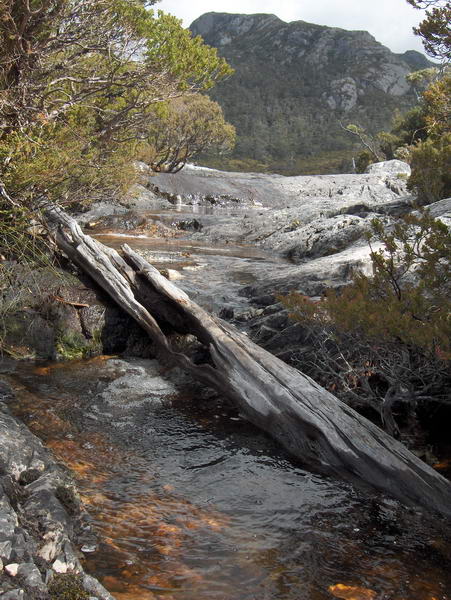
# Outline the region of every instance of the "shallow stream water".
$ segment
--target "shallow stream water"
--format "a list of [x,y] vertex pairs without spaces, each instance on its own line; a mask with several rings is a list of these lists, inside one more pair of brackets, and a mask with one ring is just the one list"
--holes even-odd
[[[94,545],[83,548],[86,567],[120,600],[325,600],[333,598],[352,600],[451,600],[451,537],[446,523],[403,507],[393,500],[356,491],[350,485],[311,473],[289,458],[274,442],[246,422],[224,400],[206,392],[177,371],[168,371],[152,360],[101,357],[69,363],[10,365],[4,369],[17,394],[16,411],[74,474],[98,538]],[[212,248],[197,243],[128,238],[126,243],[147,251],[157,265],[178,269],[184,278],[177,282],[207,308],[215,310],[226,303],[244,309],[246,301],[235,294],[240,286],[264,275],[267,268],[284,262],[247,247]],[[113,246],[125,241],[121,238],[103,238]]]

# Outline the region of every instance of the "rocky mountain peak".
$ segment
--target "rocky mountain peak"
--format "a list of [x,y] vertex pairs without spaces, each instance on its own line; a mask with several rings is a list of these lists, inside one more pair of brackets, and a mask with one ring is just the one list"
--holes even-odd
[[[235,14],[210,12],[199,17],[191,26],[192,33],[201,35],[208,44],[216,47],[235,69],[235,74],[212,90],[210,95],[222,105],[227,119],[235,125],[239,137],[234,158],[258,161],[280,172],[303,173],[302,160],[317,155],[333,155],[336,162],[348,156],[349,163],[343,168],[349,169],[355,140],[341,128],[340,123],[356,123],[373,132],[389,128],[396,110],[405,111],[416,102],[416,95],[406,77],[411,71],[431,65],[426,57],[415,51],[398,54],[393,53],[366,31],[351,31],[299,21],[288,23],[271,14]],[[326,172],[330,169],[326,162]]]
[[254,14],[253,15],[210,12],[204,14],[193,22],[190,28],[193,33],[200,36],[208,43],[212,45],[226,45],[236,38],[247,34],[250,32],[262,31],[276,27],[284,22],[276,16],[272,14]]

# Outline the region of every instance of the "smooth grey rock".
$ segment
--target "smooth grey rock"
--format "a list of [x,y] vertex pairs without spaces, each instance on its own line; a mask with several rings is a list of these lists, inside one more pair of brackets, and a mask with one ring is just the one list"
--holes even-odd
[[41,574],[39,570],[34,563],[30,562],[20,564],[18,571],[18,575],[22,578],[24,585],[31,588],[35,588],[44,589],[45,587]]
[[426,208],[430,214],[434,217],[438,219],[451,228],[451,198],[446,198],[448,199],[443,199],[427,206]]
[[100,600],[115,600],[113,596],[95,579],[91,576],[84,573],[82,576],[82,583],[87,592],[95,596]]
[[[277,295],[283,295],[293,290],[297,291],[310,297],[321,296],[327,288],[337,289],[350,282],[355,270],[370,274],[371,270],[370,250],[367,243],[359,241],[349,248],[330,256],[316,258],[302,264],[289,266],[278,272],[272,273],[267,279],[243,288],[242,293],[250,298],[252,302],[259,306],[267,306],[273,304]],[[372,248],[379,249],[381,245],[375,244]]]
[[1,557],[4,561],[8,561],[11,557],[12,553],[12,542],[10,539],[6,539],[8,540],[0,541],[0,559]]
[[[7,538],[12,537],[18,524],[17,516],[12,507],[9,501],[7,494],[5,493],[3,485],[0,485],[0,542]],[[1,556],[1,550],[0,553]]]
[[411,169],[409,164],[399,160],[393,159],[395,160],[384,161],[372,164],[368,166],[365,172],[368,174],[383,176],[387,176],[388,175],[392,176],[403,175],[409,177],[411,173]]
[[[401,161],[395,161],[399,170],[390,165],[382,172],[377,171],[367,174],[347,174],[285,177],[273,174],[227,172],[189,165],[177,174],[159,174],[151,179],[164,194],[180,194],[184,200],[193,196],[204,197],[221,194],[239,199],[237,206],[246,207],[254,217],[263,211],[262,221],[268,220],[268,214],[265,209],[284,209],[288,207],[298,209],[298,215],[294,214],[293,219],[299,216],[304,223],[328,212],[336,215],[346,206],[365,202],[370,210],[373,205],[388,202],[397,198],[398,194],[389,188],[386,183],[387,177],[405,172],[406,168]],[[195,216],[203,223],[204,215]],[[215,216],[216,223],[221,214]]]
[[326,219],[319,219],[311,222],[307,225],[298,227],[295,231],[285,234],[278,234],[279,243],[269,238],[265,243],[270,243],[273,248],[280,251],[284,247],[283,253],[296,263],[308,259],[335,254],[348,247],[356,241],[362,238],[365,233],[371,229],[371,219],[377,215],[371,214],[365,218],[349,215],[339,215]]
[[7,592],[1,595],[1,600],[26,600],[24,590],[20,589],[15,589]]
[[31,468],[37,468],[40,472],[44,470],[46,464],[50,459],[50,454],[44,448],[40,440],[31,434],[25,426],[17,421],[13,416],[6,414],[0,414],[0,438],[3,458],[7,463],[8,472],[14,479],[18,480],[22,472]]
[[143,210],[151,210],[160,209],[166,207],[168,203],[166,199],[160,197],[152,191],[140,184],[135,184],[130,189],[125,199],[122,203],[124,205],[131,208]]
[[103,400],[109,405],[113,406],[122,413],[128,411],[131,406],[136,406],[146,402],[150,402],[161,403],[162,399],[177,392],[177,388],[169,381],[160,375],[160,366],[157,360],[148,360],[134,361],[133,365],[119,359],[108,362],[108,369],[117,369],[122,375],[116,378],[110,383],[100,395]]
[[79,223],[83,225],[92,221],[95,221],[100,218],[105,216],[125,214],[128,210],[126,207],[115,204],[111,202],[98,202],[91,205],[90,210],[77,216],[76,218]]
[[12,540],[13,552],[12,550],[11,558],[19,562],[24,562],[30,558],[30,547],[25,536],[25,532],[22,532],[15,535]]

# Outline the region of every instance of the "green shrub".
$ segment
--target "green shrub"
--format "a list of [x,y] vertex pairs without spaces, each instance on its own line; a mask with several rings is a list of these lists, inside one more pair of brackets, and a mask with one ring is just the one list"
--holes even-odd
[[408,183],[408,188],[412,190],[417,194],[419,203],[425,205],[451,196],[451,135],[449,133],[438,138],[434,137],[429,138],[413,147],[410,154],[412,173]]
[[[412,420],[418,405],[431,407],[436,403],[450,403],[451,393],[451,292],[449,278],[449,268],[451,260],[451,236],[446,226],[425,213],[420,216],[409,216],[387,233],[380,221],[374,220],[370,239],[373,276],[356,273],[352,283],[340,292],[330,291],[322,301],[315,302],[295,292],[282,299],[292,316],[305,326],[311,348],[300,355],[300,368],[345,401],[357,407],[363,407],[380,416],[381,422],[390,433],[395,434],[399,428],[392,414],[393,404],[401,405],[400,413]],[[380,250],[374,247],[375,241],[380,245]]]
[[76,574],[56,574],[48,587],[51,600],[89,600],[90,596],[83,586],[81,576]]

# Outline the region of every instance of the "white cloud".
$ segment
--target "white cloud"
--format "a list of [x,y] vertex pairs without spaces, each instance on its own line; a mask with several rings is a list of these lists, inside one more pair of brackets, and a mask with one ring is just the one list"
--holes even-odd
[[271,13],[286,21],[301,20],[324,25],[339,27],[346,29],[368,30],[377,40],[396,52],[402,52],[409,49],[423,50],[420,40],[412,32],[412,27],[418,24],[423,17],[423,12],[416,10],[404,0],[286,0],[282,2],[278,0],[191,0],[187,3],[180,0],[163,0],[154,7],[170,13],[183,20],[184,26],[188,27],[190,23],[205,12],[252,13]]

